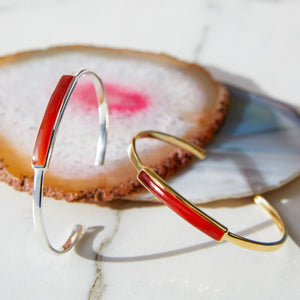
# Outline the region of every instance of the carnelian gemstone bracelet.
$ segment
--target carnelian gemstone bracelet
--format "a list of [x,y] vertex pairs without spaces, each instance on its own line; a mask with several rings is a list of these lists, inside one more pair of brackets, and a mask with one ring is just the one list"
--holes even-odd
[[153,131],[142,131],[134,136],[128,150],[129,157],[132,163],[138,172],[137,177],[138,181],[150,192],[158,199],[166,205],[182,218],[198,229],[217,241],[227,240],[237,245],[251,250],[264,251],[272,251],[281,247],[286,240],[287,236],[285,225],[277,211],[269,203],[266,199],[259,195],[254,197],[254,202],[263,208],[272,218],[283,236],[277,241],[269,243],[260,242],[245,238],[230,232],[227,228],[206,214],[196,206],[184,198],[174,190],[157,174],[150,168],[144,165],[138,155],[136,149],[136,140],[143,138],[154,138],[184,149],[190,152],[200,159],[204,159],[206,154],[204,150],[183,140],[161,132]]
[[59,81],[51,96],[38,132],[32,156],[32,166],[34,170],[33,197],[33,206],[32,204],[34,226],[39,240],[45,249],[53,253],[60,254],[67,252],[78,242],[84,231],[84,226],[80,225],[75,225],[71,234],[65,243],[59,248],[53,247],[48,238],[43,215],[43,189],[44,173],[48,168],[58,129],[66,107],[72,94],[76,87],[78,81],[81,77],[86,76],[94,83],[90,87],[95,89],[95,100],[98,104],[99,120],[99,133],[95,163],[95,165],[99,165],[103,163],[105,154],[108,122],[108,109],[105,89],[100,77],[93,72],[86,70],[82,70],[74,75],[63,75]]
[[59,113],[62,107],[63,102],[66,94],[71,84],[75,77],[71,75],[63,75],[60,79],[55,89],[52,94],[45,112],[44,117],[41,123],[40,128],[36,140],[35,146],[33,151],[32,160],[32,167],[42,167],[46,166],[47,156],[49,152],[50,148],[53,130],[55,124]]

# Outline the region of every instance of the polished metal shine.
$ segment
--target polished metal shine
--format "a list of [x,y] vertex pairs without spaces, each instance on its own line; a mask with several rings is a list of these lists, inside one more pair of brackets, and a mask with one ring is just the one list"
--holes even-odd
[[[272,218],[282,235],[280,239],[274,242],[260,242],[245,238],[231,232],[224,226],[206,214],[196,206],[184,198],[173,189],[157,174],[151,169],[143,164],[136,151],[136,140],[143,138],[152,138],[157,139],[181,148],[190,152],[200,159],[205,158],[205,151],[202,149],[183,140],[161,132],[151,131],[143,131],[136,134],[133,138],[128,150],[129,157],[132,163],[138,172],[137,178],[150,192],[155,193],[155,190],[151,190],[150,185],[142,181],[140,175],[142,173],[147,174],[148,178],[150,178],[152,184],[159,188],[159,192],[157,198],[163,202],[164,194],[165,193],[173,196],[173,200],[176,200],[177,203],[168,203],[168,206],[180,215],[176,210],[179,204],[189,213],[182,217],[200,230],[205,231],[200,227],[195,226],[189,218],[193,215],[199,220],[211,224],[212,230],[215,230],[223,232],[221,237],[218,241],[226,240],[239,246],[247,249],[259,251],[273,251],[281,247],[287,239],[287,231],[284,223],[277,211],[270,204],[266,199],[259,195],[254,197],[254,202],[265,210]],[[211,235],[206,232],[206,234]]]
[[44,248],[49,252],[57,254],[63,254],[70,250],[79,240],[86,228],[82,225],[76,224],[67,240],[60,248],[54,248],[48,238],[47,232],[44,220],[43,209],[43,189],[44,173],[48,168],[60,123],[66,107],[79,79],[83,76],[90,76],[95,88],[98,100],[99,132],[95,162],[96,166],[103,164],[104,160],[107,140],[108,120],[108,109],[106,93],[103,83],[100,77],[92,71],[86,70],[82,70],[75,74],[64,96],[52,130],[50,141],[47,151],[45,164],[41,166],[32,165],[34,172],[33,195],[33,201],[32,206],[34,227],[40,242]]

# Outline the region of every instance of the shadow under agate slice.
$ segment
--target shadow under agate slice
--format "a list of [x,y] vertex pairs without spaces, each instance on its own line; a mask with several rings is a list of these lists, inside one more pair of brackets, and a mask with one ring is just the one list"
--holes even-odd
[[[300,171],[300,117],[296,110],[281,102],[228,85],[227,86],[230,96],[230,103],[227,117],[223,126],[207,149],[207,158],[202,161],[196,161],[169,181],[173,188],[179,192],[186,198],[197,203],[201,203],[219,199],[238,198],[253,195],[281,187],[299,175]],[[150,194],[143,194],[145,200]],[[135,196],[141,200],[140,195]]]

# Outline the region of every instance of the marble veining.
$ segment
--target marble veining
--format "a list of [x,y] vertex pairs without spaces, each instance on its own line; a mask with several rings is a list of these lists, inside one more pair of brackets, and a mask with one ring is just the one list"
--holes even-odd
[[[0,281],[1,299],[99,299],[104,300],[125,299],[192,299],[297,299],[299,292],[300,237],[299,196],[300,178],[265,195],[278,210],[288,225],[289,239],[283,248],[273,253],[258,253],[244,250],[227,243],[219,244],[209,240],[162,205],[136,203],[117,205],[98,206],[60,202],[47,198],[47,206],[49,235],[54,239],[78,221],[90,227],[81,242],[73,251],[62,257],[51,257],[42,252],[35,242],[31,217],[31,196],[17,191],[0,182],[0,223],[2,228],[0,261],[1,269]],[[67,0],[50,2],[6,0],[0,2],[0,27],[2,31],[1,55],[34,48],[40,48],[61,44],[91,44],[168,53],[177,57],[207,66],[217,78],[225,82],[299,107],[299,70],[300,61],[299,18],[300,2],[287,0],[243,1],[238,0],[218,1],[161,1],[157,0],[149,1],[132,0],[126,1]],[[250,237],[263,240],[277,236],[273,229],[248,198],[237,201],[223,200],[201,206],[207,213],[228,226],[232,231],[243,233]]]
[[120,224],[121,215],[122,211],[118,209],[115,213],[115,217],[114,228],[110,236],[105,239],[100,245],[97,252],[96,261],[96,279],[94,284],[90,291],[89,295],[89,299],[93,299],[98,300],[102,299],[103,291],[104,293],[107,283],[105,282],[105,278],[104,275],[102,271],[102,262],[101,258],[103,255],[104,250],[110,245],[114,237],[118,231]]

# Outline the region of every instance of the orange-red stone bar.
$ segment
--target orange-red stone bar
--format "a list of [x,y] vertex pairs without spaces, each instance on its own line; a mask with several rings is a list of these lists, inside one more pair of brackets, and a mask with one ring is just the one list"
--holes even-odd
[[176,213],[183,218],[192,225],[206,234],[215,240],[219,241],[224,237],[225,232],[216,225],[205,219],[205,218],[190,207],[181,202],[177,197],[167,191],[157,184],[155,182],[146,172],[142,170],[138,176],[139,181],[155,196]]
[[55,89],[52,94],[47,107],[42,121],[40,127],[37,137],[33,153],[32,160],[32,165],[35,167],[45,167],[46,165],[47,154],[49,150],[52,133],[57,117],[68,89],[71,84],[73,80],[74,76],[70,75],[63,75],[60,79]]

